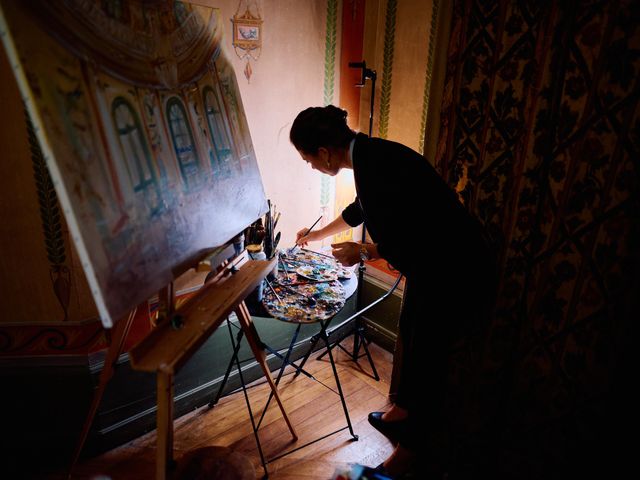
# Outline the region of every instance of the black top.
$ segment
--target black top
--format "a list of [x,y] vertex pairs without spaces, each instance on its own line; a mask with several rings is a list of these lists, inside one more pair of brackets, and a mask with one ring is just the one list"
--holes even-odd
[[373,241],[377,244],[380,255],[409,279],[426,272],[440,273],[454,269],[459,273],[471,267],[479,255],[487,255],[480,224],[459,201],[456,195],[423,156],[402,144],[378,138],[370,138],[360,132],[356,137],[353,153],[353,167],[357,196],[356,200],[341,213],[343,218],[352,228],[364,222]]

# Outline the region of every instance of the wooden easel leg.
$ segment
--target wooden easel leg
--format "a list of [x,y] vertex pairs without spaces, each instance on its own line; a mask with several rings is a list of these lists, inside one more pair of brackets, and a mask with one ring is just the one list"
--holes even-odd
[[156,466],[156,480],[165,480],[169,469],[173,468],[173,412],[174,404],[173,400],[174,388],[174,378],[172,373],[157,371],[157,443]]
[[94,393],[93,398],[71,461],[69,468],[69,476],[71,476],[73,470],[79,458],[87,438],[96,413],[107,385],[113,375],[114,367],[123,348],[125,340],[127,336],[134,318],[137,308],[134,308],[129,314],[127,318],[115,323],[113,330],[109,347],[102,371],[101,370],[98,386]]
[[258,335],[248,310],[244,302],[242,302],[235,311],[248,342],[255,357],[261,367],[273,394],[278,404],[282,414],[294,440],[298,439],[297,434],[287,415],[278,393],[277,388],[271,376],[266,360],[266,355],[259,341]]

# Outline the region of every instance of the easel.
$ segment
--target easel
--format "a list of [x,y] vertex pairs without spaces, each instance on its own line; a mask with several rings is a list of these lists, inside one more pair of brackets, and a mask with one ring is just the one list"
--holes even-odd
[[[192,298],[179,308],[175,308],[175,293],[172,282],[159,293],[160,312],[157,326],[146,338],[130,351],[130,360],[133,368],[142,371],[155,372],[157,376],[157,442],[156,479],[167,479],[167,472],[173,465],[173,381],[176,373],[228,316],[231,312],[235,312],[254,355],[265,375],[293,438],[297,441],[297,435],[285,411],[270,373],[258,335],[244,300],[274,267],[275,261],[254,261],[249,259],[246,250],[229,263],[223,264],[219,271]],[[99,382],[72,458],[69,470],[70,477],[83,448],[107,385],[112,377],[117,360],[122,351],[136,312],[135,307],[126,318],[116,323],[109,337],[110,343]]]
[[[127,317],[115,322],[113,329],[104,331],[109,345],[102,370],[99,379],[99,383],[94,392],[93,398],[70,462],[68,472],[68,478],[72,477],[73,471],[80,457],[106,388],[114,373],[117,362],[124,349],[124,345],[136,314],[140,306],[137,306],[128,313]],[[169,317],[173,312],[175,305],[175,295],[173,281],[159,292],[158,298],[159,302],[159,308],[158,323]],[[225,248],[213,251],[208,257],[212,257],[217,253],[225,252]]]
[[138,307],[135,307],[128,315],[126,319],[122,319],[116,323],[112,331],[107,330],[107,338],[109,342],[109,346],[102,370],[100,374],[99,383],[94,393],[88,413],[82,428],[81,433],[73,453],[67,477],[71,478],[72,473],[82,451],[105,390],[108,383],[113,376],[116,363],[123,349],[124,344],[136,313]]
[[244,301],[275,266],[275,261],[259,261],[249,260],[246,251],[225,267],[201,288],[196,295],[178,309],[173,309],[168,321],[163,322],[130,352],[131,365],[135,370],[155,372],[157,376],[157,432],[156,479],[163,480],[167,478],[167,472],[173,465],[173,383],[175,374],[228,316],[231,312],[235,312],[253,353],[263,371],[294,440],[298,437],[285,411],[270,373],[256,330]]

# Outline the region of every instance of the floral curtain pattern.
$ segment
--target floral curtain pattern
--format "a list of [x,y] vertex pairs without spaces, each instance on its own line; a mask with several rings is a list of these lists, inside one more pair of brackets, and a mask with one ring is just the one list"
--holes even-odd
[[[491,408],[499,422],[501,448],[509,450],[513,472],[528,473],[523,478],[534,478],[551,465],[563,469],[585,453],[583,447],[602,442],[601,433],[612,432],[611,410],[624,405],[619,388],[625,389],[631,347],[630,320],[640,318],[638,297],[640,293],[640,206],[638,198],[640,171],[640,4],[629,0],[608,2],[516,1],[483,2],[459,0],[454,6],[436,167],[488,229],[499,255],[500,289],[494,318],[487,338],[480,372],[481,384],[491,385],[477,401]],[[623,420],[624,409],[613,414]],[[458,378],[463,359],[458,358]]]

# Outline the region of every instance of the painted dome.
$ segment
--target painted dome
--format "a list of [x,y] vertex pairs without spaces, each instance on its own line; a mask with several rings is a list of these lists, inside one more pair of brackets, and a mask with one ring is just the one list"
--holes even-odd
[[156,1],[142,0],[68,0],[61,2],[40,0],[27,2],[23,5],[41,21],[41,26],[81,58],[90,58],[92,65],[129,83],[156,88],[175,88],[195,81],[206,71],[208,62],[219,53],[221,37],[221,29],[218,10],[189,5],[171,0]]

